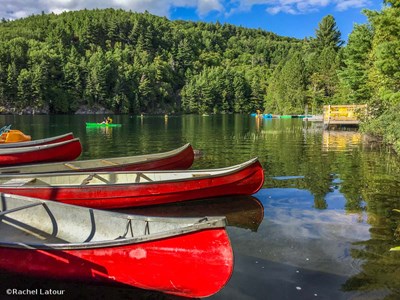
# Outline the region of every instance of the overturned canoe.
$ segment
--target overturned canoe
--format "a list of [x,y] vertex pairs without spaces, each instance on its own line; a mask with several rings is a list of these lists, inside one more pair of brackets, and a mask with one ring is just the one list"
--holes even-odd
[[101,171],[123,171],[146,170],[177,170],[190,168],[194,160],[194,152],[192,147],[189,143],[181,147],[167,152],[151,154],[126,157],[121,157],[102,159],[98,159],[62,162],[43,164],[37,164],[22,166],[8,167],[0,168],[0,174],[27,173],[44,173],[65,172],[76,171],[74,172]]
[[264,173],[262,167],[257,158],[255,158],[244,163],[226,168],[198,170],[175,171],[147,171],[125,172],[100,172],[25,174],[0,175],[0,192],[4,192],[50,200],[54,200],[70,204],[106,209],[171,203],[197,199],[231,195],[250,195],[255,193],[262,187],[264,180]]
[[187,297],[207,297],[221,290],[230,278],[233,268],[233,254],[229,239],[225,229],[225,217],[179,218],[163,218],[139,216],[96,210],[36,199],[6,194],[1,194],[0,209],[0,270],[47,278],[116,283]]
[[24,164],[46,162],[51,162],[71,160],[76,159],[80,155],[82,151],[82,147],[78,137],[74,139],[65,141],[57,143],[35,146],[26,147],[6,148],[0,148],[0,166],[7,166]]
[[8,148],[21,147],[25,147],[41,145],[56,143],[57,143],[73,139],[74,138],[73,133],[69,133],[61,135],[43,139],[33,140],[19,142],[7,143],[1,143],[0,145],[0,149]]

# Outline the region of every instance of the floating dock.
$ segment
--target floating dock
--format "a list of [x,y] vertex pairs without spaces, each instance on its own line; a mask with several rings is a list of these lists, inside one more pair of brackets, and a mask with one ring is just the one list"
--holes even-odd
[[360,121],[360,117],[367,113],[367,105],[325,105],[324,107],[323,118],[324,128],[328,129],[330,126],[339,125],[337,126],[344,125],[359,125]]

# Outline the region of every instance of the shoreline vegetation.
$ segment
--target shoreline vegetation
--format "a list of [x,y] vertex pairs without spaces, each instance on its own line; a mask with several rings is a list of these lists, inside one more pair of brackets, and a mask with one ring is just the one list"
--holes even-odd
[[315,25],[315,36],[300,40],[281,36],[259,29],[250,29],[228,24],[184,21],[173,21],[146,13],[135,13],[122,10],[104,9],[73,11],[60,14],[42,14],[12,21],[3,19],[0,23],[0,114],[72,114],[76,113],[133,114],[174,114],[251,113],[257,110],[272,114],[303,114],[307,107],[308,114],[321,114],[323,105],[346,104],[368,104],[370,115],[360,126],[361,131],[381,138],[400,152],[400,117],[397,113],[400,103],[400,0],[384,0],[382,11],[363,11],[369,21],[365,24],[356,24],[345,44],[333,16],[328,15]]

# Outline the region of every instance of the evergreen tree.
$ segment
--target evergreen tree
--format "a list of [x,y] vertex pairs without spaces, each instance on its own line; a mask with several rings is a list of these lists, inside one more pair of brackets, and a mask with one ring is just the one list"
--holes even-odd
[[368,71],[370,67],[369,58],[371,52],[373,35],[371,27],[365,24],[363,25],[356,25],[349,37],[348,43],[344,50],[344,62],[345,64],[343,69],[340,73],[340,77],[343,86],[347,87],[346,93],[341,95],[342,98],[347,100],[348,103],[355,103],[364,104],[368,102],[371,97],[371,90],[368,84]]
[[317,49],[321,50],[328,47],[335,48],[333,49],[338,50],[343,43],[341,39],[341,34],[337,27],[335,19],[332,15],[326,15],[321,21],[318,25],[320,26],[316,30],[316,36],[314,42],[317,48]]
[[17,80],[18,84],[18,97],[21,99],[25,99],[21,102],[19,102],[20,106],[20,108],[24,108],[32,105],[33,100],[32,97],[33,93],[32,84],[32,76],[30,72],[26,69],[22,69],[19,75]]

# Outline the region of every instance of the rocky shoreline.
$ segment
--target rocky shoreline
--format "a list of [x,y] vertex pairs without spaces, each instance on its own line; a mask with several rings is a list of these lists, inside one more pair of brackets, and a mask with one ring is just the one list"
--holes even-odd
[[[5,115],[47,115],[51,114],[50,111],[49,107],[38,108],[29,106],[27,107],[22,109],[13,107],[0,107],[0,114]],[[90,107],[86,106],[82,106],[73,114],[114,114],[114,112],[110,110],[100,106],[94,106]]]

